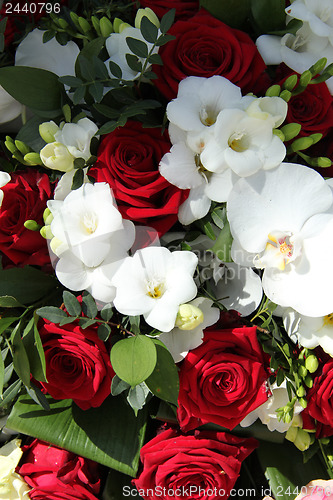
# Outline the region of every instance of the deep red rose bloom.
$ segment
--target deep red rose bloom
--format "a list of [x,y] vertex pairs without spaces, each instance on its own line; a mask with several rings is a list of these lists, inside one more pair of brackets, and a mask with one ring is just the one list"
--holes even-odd
[[154,65],[153,70],[158,76],[155,85],[169,101],[177,96],[179,82],[189,76],[210,77],[214,75],[220,75],[226,78],[241,88],[243,92],[258,92],[258,84],[266,67],[254,43],[246,33],[230,27],[216,19],[202,8],[194,17],[186,21],[177,21],[171,28],[168,33],[176,38],[160,48],[159,53],[163,61],[163,66]]
[[43,225],[43,213],[46,207],[46,202],[51,196],[51,188],[48,176],[33,170],[11,173],[11,181],[1,188],[4,194],[3,202],[0,211],[0,250],[15,266],[34,265],[43,266],[50,263],[46,240],[40,235],[39,231],[32,231],[25,228],[24,224],[26,220],[34,220],[39,224]]
[[159,0],[157,3],[156,0],[139,0],[140,7],[144,8],[148,7],[152,9],[158,17],[160,19],[171,9],[175,8],[176,10],[175,19],[186,19],[194,15],[199,9],[199,0]]
[[[333,391],[333,358],[329,358],[316,373],[314,379],[313,387],[309,389],[306,398],[308,402],[307,408],[303,412],[319,422],[317,432],[321,437],[333,435],[333,401],[332,397]],[[307,429],[311,426],[307,425]]]
[[112,189],[120,212],[124,218],[139,224],[152,227],[162,236],[178,219],[178,211],[180,204],[184,202],[188,195],[188,191],[179,189],[169,183],[160,174],[158,168],[162,156],[170,150],[171,144],[166,134],[161,135],[161,129],[151,128],[143,128],[141,124],[130,120],[126,125],[105,136],[98,151],[98,159],[89,173],[98,182],[107,182]]
[[78,325],[73,323],[61,326],[45,321],[39,330],[45,353],[46,363],[46,376],[48,381],[41,384],[54,399],[72,399],[81,409],[85,410],[91,407],[99,407],[110,393],[111,382],[114,375],[110,360],[109,353],[104,342],[99,339],[96,327],[92,327],[82,330]]
[[219,330],[214,329],[206,330],[203,343],[197,348],[189,352],[181,366],[180,375],[180,384],[178,418],[182,430],[187,431],[209,422],[218,424],[225,428],[232,429],[242,421],[247,414],[265,402],[267,398],[266,381],[269,375],[268,371],[265,365],[264,355],[256,337],[256,326],[231,329]]
[[241,438],[221,432],[207,431],[197,431],[192,435],[184,435],[175,429],[168,429],[154,438],[143,447],[140,454],[144,469],[138,479],[134,480],[134,484],[143,498],[149,500],[182,498],[206,500],[217,500],[228,497],[239,475],[241,463],[258,445],[256,439],[247,439]]
[[36,439],[29,445],[22,447],[24,453],[16,472],[18,472],[32,489],[29,493],[30,499],[41,500],[97,500],[96,496],[99,492],[100,488],[100,478],[99,480],[100,467],[97,463],[46,443]]

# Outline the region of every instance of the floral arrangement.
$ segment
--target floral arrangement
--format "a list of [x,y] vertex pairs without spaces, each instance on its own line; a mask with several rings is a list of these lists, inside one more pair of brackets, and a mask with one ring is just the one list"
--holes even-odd
[[261,0],[243,1],[183,0],[66,0],[45,2],[3,1],[0,24],[0,246],[1,258],[0,281],[0,414],[1,418],[0,499],[109,500],[135,497],[149,500],[183,498],[211,500],[232,497],[325,499],[333,495],[333,405],[331,400],[333,377],[333,167],[333,6],[329,0]]

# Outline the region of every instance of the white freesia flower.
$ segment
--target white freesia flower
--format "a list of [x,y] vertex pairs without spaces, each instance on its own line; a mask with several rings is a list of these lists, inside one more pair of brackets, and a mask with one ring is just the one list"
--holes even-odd
[[174,328],[179,306],[191,300],[196,296],[197,288],[193,280],[193,276],[198,260],[194,253],[186,251],[171,252],[163,247],[147,247],[135,252],[134,256],[126,258],[114,277],[113,282],[117,289],[114,305],[120,313],[128,315],[143,315],[146,322],[151,326],[163,332],[169,332]]
[[41,159],[43,163],[46,167],[54,170],[58,170],[64,172],[68,172],[74,169],[74,157],[64,145],[59,142],[54,142],[46,145],[41,149],[40,154]]
[[[6,172],[0,171],[0,188],[4,186],[8,183],[11,179],[10,175]],[[0,189],[0,207],[1,207],[3,200],[4,194],[2,190]]]
[[332,194],[331,189],[320,175],[312,169],[296,164],[283,163],[277,168],[270,171],[261,171],[250,177],[241,179],[235,184],[227,203],[228,218],[237,249],[236,259],[242,248],[242,254],[256,254],[253,263],[256,267],[264,269],[262,281],[264,291],[271,301],[285,307],[292,307],[300,313],[316,317],[330,314],[332,310],[333,292],[330,284],[333,279],[333,269],[331,265],[331,258],[333,251],[333,215],[325,212],[332,206]]
[[203,319],[201,323],[190,330],[185,330],[175,327],[169,332],[163,333],[158,337],[166,346],[172,355],[176,363],[182,361],[186,356],[189,350],[195,349],[197,347],[203,342],[203,331],[208,327],[214,324],[218,321],[220,313],[219,308],[213,307],[213,303],[210,299],[199,297],[188,303],[190,305],[200,309],[203,315]]
[[[152,44],[147,42],[142,35],[140,29],[132,27],[127,27],[119,33],[112,33],[106,40],[105,45],[110,58],[104,62],[109,70],[109,60],[115,63],[122,69],[122,79],[131,81],[136,79],[140,73],[131,69],[128,64],[126,58],[126,54],[133,54],[129,48],[125,38],[130,37],[142,41],[148,46],[148,51],[152,49]],[[158,48],[156,46],[152,53],[158,53]],[[114,75],[110,74],[113,78]]]
[[29,499],[29,494],[30,488],[19,474],[14,471],[19,462],[22,455],[22,451],[20,447],[22,441],[15,439],[0,448],[0,499],[5,500],[14,500]]
[[59,44],[55,38],[43,44],[43,35],[45,32],[36,28],[26,36],[17,48],[15,56],[15,66],[26,66],[48,70],[59,76],[63,76],[68,75],[75,76],[75,62],[80,50],[76,42],[70,41],[64,46]]
[[[68,194],[70,194],[74,176],[77,171],[74,169],[70,171],[63,174],[61,178],[60,178],[54,191],[54,200],[64,200]],[[85,167],[83,170],[84,174],[83,183],[90,183],[89,179],[87,175],[88,167]]]
[[291,18],[295,18],[307,23],[308,23],[313,33],[321,37],[325,37],[329,38],[330,42],[333,43],[333,6],[331,0],[308,0],[294,0],[291,5],[286,8],[286,12]]
[[283,313],[283,321],[285,329],[292,340],[296,340],[301,346],[312,349],[320,345],[324,351],[333,357],[333,313],[320,317],[311,317],[299,314],[291,308],[286,308]]
[[[270,386],[271,394],[267,401],[247,415],[240,424],[243,427],[247,427],[251,425],[259,418],[263,424],[265,424],[271,432],[276,431],[282,433],[287,431],[292,425],[292,421],[289,423],[284,422],[283,420],[279,420],[276,411],[279,408],[284,406],[289,403],[289,398],[285,380],[280,386],[277,386],[276,382]],[[299,415],[304,408],[296,401],[294,408],[294,416]]]
[[55,142],[65,145],[71,155],[75,158],[82,158],[87,161],[91,156],[90,149],[90,144],[91,140],[98,130],[98,128],[89,118],[82,118],[76,123],[66,123],[61,126],[59,131],[54,134]]

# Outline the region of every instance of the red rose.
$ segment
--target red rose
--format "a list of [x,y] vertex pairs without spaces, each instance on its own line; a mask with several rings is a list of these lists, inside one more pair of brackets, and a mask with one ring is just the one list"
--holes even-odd
[[143,128],[139,122],[130,121],[124,126],[105,136],[98,151],[98,159],[89,173],[97,182],[107,182],[112,189],[120,212],[125,219],[129,219],[136,223],[152,227],[162,236],[178,219],[178,210],[180,205],[188,197],[188,191],[181,190],[170,184],[159,173],[158,166],[162,156],[170,150],[171,144],[166,134],[161,134],[161,129],[151,128]]
[[98,500],[95,495],[99,493],[100,487],[99,471],[100,467],[97,463],[46,443],[36,439],[29,445],[23,447],[24,453],[16,472],[18,472],[32,489],[29,493],[29,498],[37,500],[75,500]]
[[207,431],[197,431],[192,435],[184,435],[175,429],[168,429],[157,436],[143,447],[140,454],[144,469],[138,479],[133,481],[141,497],[148,500],[156,500],[160,498],[167,500],[178,498],[209,500],[227,498],[239,475],[241,463],[258,445],[256,439],[244,439],[221,432]]
[[159,0],[157,3],[156,0],[139,0],[140,6],[144,8],[148,7],[152,9],[159,18],[160,20],[170,9],[175,8],[176,10],[176,19],[186,19],[194,15],[199,9],[199,0]]
[[11,173],[11,181],[1,188],[4,194],[3,202],[0,211],[0,250],[15,266],[34,265],[43,266],[50,263],[46,240],[40,235],[39,231],[32,231],[23,227],[26,220],[34,220],[39,224],[43,225],[43,213],[46,207],[46,202],[51,196],[51,189],[49,179],[46,174],[42,174],[34,170],[27,170],[29,171]]
[[209,422],[218,424],[225,428],[232,429],[242,421],[247,414],[262,404],[267,400],[266,381],[269,375],[265,365],[263,352],[258,342],[256,334],[256,327],[245,327],[236,329],[214,330],[207,330],[204,335],[204,342],[197,348],[189,352],[181,367],[180,374],[180,384],[178,418],[182,430],[187,431]]
[[[291,97],[288,103],[288,110],[286,119],[286,123],[291,123],[295,122],[301,124],[302,127],[299,136],[307,136],[314,133],[322,133],[324,137],[331,131],[333,126],[333,99],[325,82],[317,84],[310,85],[301,93]],[[294,73],[282,66],[280,71],[286,75],[282,80],[278,81],[281,86],[288,76]]]
[[169,34],[177,37],[160,48],[159,53],[163,61],[163,66],[154,65],[153,69],[158,76],[155,85],[167,99],[171,100],[177,96],[179,82],[189,76],[210,77],[214,75],[220,75],[226,78],[241,88],[243,92],[256,92],[258,83],[266,67],[254,43],[246,33],[230,27],[216,19],[202,8],[194,17],[186,21],[178,21],[169,29]]
[[313,387],[309,389],[306,397],[308,402],[307,408],[303,412],[319,422],[317,430],[317,434],[320,434],[321,437],[325,436],[329,436],[333,434],[333,402],[332,398],[333,390],[333,359],[329,357],[319,370],[313,380]]
[[54,399],[72,399],[81,409],[85,410],[91,407],[99,407],[110,393],[111,382],[114,375],[110,360],[109,353],[104,342],[99,339],[96,326],[82,330],[78,325],[73,323],[61,326],[45,321],[39,331],[42,340],[46,361],[46,376],[48,381],[41,384]]

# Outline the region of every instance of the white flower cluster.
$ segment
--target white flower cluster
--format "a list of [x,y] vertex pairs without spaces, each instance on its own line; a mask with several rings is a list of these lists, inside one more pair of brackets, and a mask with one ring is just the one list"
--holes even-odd
[[167,105],[167,115],[170,122],[169,133],[173,147],[160,161],[160,172],[168,181],[181,189],[190,189],[189,198],[181,205],[178,216],[181,223],[187,225],[203,217],[208,213],[212,201],[223,202],[227,200],[233,186],[240,177],[247,177],[262,169],[266,170],[276,167],[284,159],[286,151],[283,143],[272,131],[286,119],[287,103],[278,97],[257,98],[252,96],[242,97],[240,88],[218,75],[209,78],[189,77],[180,83],[177,97]]

